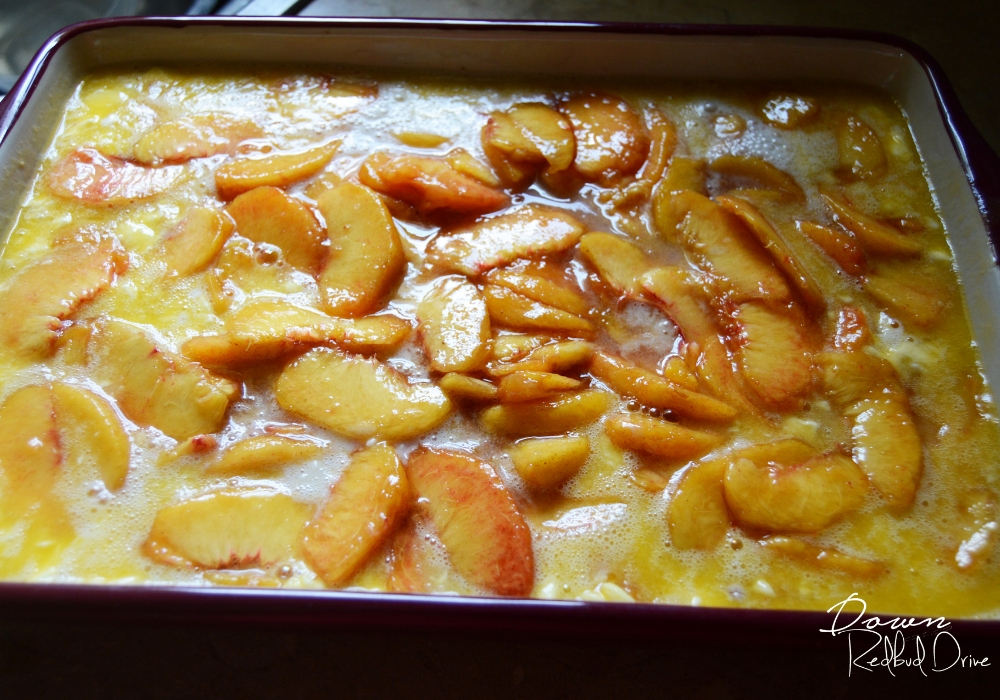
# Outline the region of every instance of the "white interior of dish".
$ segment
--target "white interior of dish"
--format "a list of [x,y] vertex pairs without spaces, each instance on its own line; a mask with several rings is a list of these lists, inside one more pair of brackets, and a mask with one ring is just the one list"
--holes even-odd
[[526,75],[656,77],[672,80],[814,80],[843,82],[880,88],[895,98],[910,119],[914,139],[925,161],[952,245],[987,376],[993,388],[1000,386],[1000,330],[993,318],[1000,305],[1000,276],[977,205],[959,157],[946,129],[929,79],[920,64],[905,51],[879,44],[849,40],[782,37],[666,36],[588,32],[407,28],[322,27],[305,23],[264,28],[247,26],[119,27],[82,33],[61,47],[38,82],[33,95],[0,149],[0,176],[5,185],[0,198],[0,230],[8,231],[73,87],[84,74],[116,64],[198,65],[285,63],[331,64],[342,68],[423,70],[456,74],[514,77]]

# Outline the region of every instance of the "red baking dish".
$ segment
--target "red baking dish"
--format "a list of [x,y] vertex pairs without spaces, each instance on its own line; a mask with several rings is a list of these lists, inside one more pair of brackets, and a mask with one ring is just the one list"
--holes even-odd
[[[1000,161],[968,120],[936,62],[918,47],[896,37],[851,31],[762,27],[462,21],[211,18],[147,18],[90,22],[72,26],[55,35],[38,53],[0,108],[0,172],[6,186],[0,200],[5,231],[34,176],[67,97],[82,75],[104,67],[133,64],[176,66],[263,64],[328,64],[355,70],[399,69],[476,76],[608,77],[772,81],[821,80],[876,87],[896,99],[908,116],[948,227],[987,378],[1000,386],[1000,328],[993,322],[1000,305],[1000,271],[995,260],[1000,240]],[[819,641],[832,616],[827,613],[432,596],[257,589],[0,583],[0,612],[5,618],[132,622],[229,622],[253,624],[532,631],[560,635],[609,634],[640,638],[669,638],[681,634],[709,638]],[[993,620],[954,620],[951,632],[966,639],[997,638],[1000,622]]]

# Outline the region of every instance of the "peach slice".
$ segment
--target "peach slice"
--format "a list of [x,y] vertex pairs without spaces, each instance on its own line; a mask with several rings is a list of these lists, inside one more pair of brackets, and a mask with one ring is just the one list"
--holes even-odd
[[415,148],[436,148],[448,142],[450,138],[429,132],[405,131],[393,133],[397,140],[405,145]]
[[792,452],[780,444],[768,454],[769,445],[761,453],[744,451],[733,455],[727,469],[724,483],[726,500],[732,513],[739,523],[755,528],[779,532],[818,532],[862,504],[867,490],[867,482],[863,473],[849,458],[836,452],[807,458],[812,449],[803,444],[799,446],[799,454],[781,454],[780,451]]
[[505,268],[491,270],[484,278],[490,284],[505,287],[521,295],[545,305],[579,316],[587,316],[593,307],[578,293],[565,284],[561,284],[536,274],[517,269]]
[[480,369],[485,362],[489,351],[488,343],[491,337],[490,322],[485,299],[476,286],[459,276],[450,276],[439,280],[423,299],[416,310],[423,344],[433,370],[441,372],[466,372]]
[[645,163],[637,175],[638,179],[655,185],[660,181],[670,162],[677,147],[678,137],[674,124],[657,108],[652,108],[647,111],[647,123],[650,136],[650,144],[649,153]]
[[897,394],[901,392],[896,371],[889,362],[866,352],[821,352],[814,356],[815,365],[821,370],[821,376],[824,391],[834,404],[842,408],[849,406],[876,393]]
[[777,552],[782,555],[807,564],[814,568],[841,572],[857,578],[866,579],[874,578],[886,572],[888,568],[884,563],[848,554],[832,547],[815,545],[796,537],[773,535],[762,539],[758,542],[762,547]]
[[227,215],[214,209],[205,207],[194,207],[164,236],[160,243],[160,255],[166,263],[168,274],[185,276],[204,269],[218,254],[234,229],[233,220]]
[[527,185],[538,170],[554,173],[565,170],[573,163],[576,147],[572,126],[562,114],[542,103],[521,103],[513,106],[504,112],[493,112],[482,132],[482,145],[487,157],[505,184],[517,188]]
[[543,345],[550,343],[552,339],[550,336],[538,334],[505,334],[494,337],[490,353],[490,359],[492,363],[513,363],[523,359],[533,351]]
[[52,193],[61,198],[79,200],[88,204],[116,206],[128,204],[160,194],[175,185],[184,172],[181,166],[170,166],[159,168],[149,168],[136,165],[116,156],[106,156],[93,148],[82,148],[70,153],[52,167],[47,176],[47,183]]
[[142,135],[133,148],[133,155],[139,163],[147,165],[158,165],[162,163],[181,163],[192,159],[207,157],[223,153],[231,154],[242,141],[263,136],[263,130],[253,120],[223,113],[207,113],[161,123]]
[[44,502],[49,495],[61,470],[64,460],[52,392],[47,385],[30,385],[12,392],[0,406],[0,419],[5,427],[0,434],[0,468],[6,478],[5,490],[0,496],[8,509],[26,514],[36,502]]
[[418,507],[427,513],[448,553],[451,562],[458,573],[471,583],[494,594],[510,596],[526,596],[531,592],[534,580],[534,561],[530,531],[515,503],[490,465],[470,455],[461,452],[423,447],[412,453],[406,465],[406,472],[418,498]]
[[108,401],[86,389],[56,381],[52,386],[53,401],[62,444],[69,462],[87,461],[95,465],[106,487],[111,490],[117,490],[124,484],[130,465],[131,443],[119,417]]
[[[690,190],[672,194],[660,188],[654,198],[654,216],[661,235],[680,243],[699,267],[717,279],[719,286],[737,303],[753,299],[762,299],[781,305],[790,301],[790,291],[786,282],[770,261],[769,257],[739,219],[716,203]],[[676,231],[669,229],[670,222],[681,221]]]
[[87,361],[87,350],[92,330],[88,323],[74,323],[68,326],[64,327],[55,344],[56,350],[60,355],[64,364],[68,366],[84,366]]
[[876,133],[865,121],[853,115],[847,115],[837,120],[835,131],[838,146],[840,166],[837,172],[845,180],[862,180],[878,178],[886,172],[887,166],[884,149]]
[[906,323],[911,323],[922,328],[928,328],[936,324],[948,305],[933,292],[923,280],[914,276],[894,275],[886,274],[870,274],[863,278],[862,286],[877,302]]
[[513,464],[521,478],[531,486],[541,489],[549,489],[557,487],[577,474],[590,457],[590,444],[587,436],[565,436],[546,438],[528,438],[519,441],[510,448],[509,454]]
[[682,416],[697,420],[717,422],[730,422],[738,416],[736,410],[721,401],[674,384],[659,375],[639,367],[622,358],[599,351],[592,356],[589,368],[591,375],[601,380],[621,396],[634,398],[647,407],[671,410]]
[[450,212],[461,215],[480,215],[503,208],[509,203],[508,197],[502,192],[486,186],[476,179],[460,172],[445,159],[410,155],[393,155],[383,152],[376,152],[367,158],[361,167],[358,177],[363,184],[378,192],[411,204],[423,215],[430,215],[441,212]]
[[121,274],[127,269],[128,259],[123,249],[113,236],[90,232],[82,232],[73,237],[59,240],[43,258],[23,268],[0,294],[0,342],[24,354],[43,355],[52,351],[63,321],[73,316],[82,304],[92,299],[110,286],[117,274]]
[[[517,371],[528,371],[561,373],[586,362],[594,352],[593,345],[584,341],[565,341],[540,346],[529,351],[527,355],[512,362],[499,361],[490,363],[486,369],[488,375],[495,377],[501,377]],[[520,336],[531,338],[535,336]]]
[[330,256],[318,279],[324,306],[328,313],[338,316],[360,316],[375,310],[398,280],[405,268],[406,261],[401,241],[393,220],[381,199],[368,188],[346,181],[320,196],[317,204],[326,222],[330,240]]
[[672,490],[667,509],[667,522],[673,546],[679,549],[713,549],[725,538],[730,526],[730,521],[723,488],[723,481],[728,463],[727,459],[715,459],[705,462],[692,464],[675,474],[669,486]]
[[658,368],[664,379],[671,383],[682,387],[691,391],[699,391],[699,383],[697,377],[684,359],[679,356],[667,357],[665,362]]
[[870,483],[884,496],[893,508],[903,508],[912,504],[921,479],[923,454],[921,440],[907,401],[898,395],[881,395],[860,401],[848,410],[847,414],[852,417],[853,458],[869,478]]
[[666,194],[689,190],[702,195],[707,194],[705,183],[706,173],[705,175],[706,165],[702,160],[679,156],[674,156],[671,160],[659,188],[662,192]]
[[302,549],[309,564],[328,586],[344,586],[405,517],[410,502],[410,489],[406,474],[393,448],[384,442],[355,453],[317,514],[303,532]]
[[498,398],[503,403],[515,403],[548,398],[555,394],[580,388],[581,382],[577,380],[557,374],[545,372],[525,371],[516,371],[503,377],[499,383],[498,390]]
[[321,454],[327,443],[322,440],[302,435],[291,436],[266,434],[248,438],[235,443],[225,450],[219,459],[210,465],[206,471],[211,474],[224,474],[241,475],[258,472],[271,472],[288,464],[316,458]]
[[580,240],[580,251],[584,258],[598,273],[603,282],[609,286],[615,293],[636,296],[642,292],[637,282],[638,278],[652,267],[646,254],[636,246],[619,236],[600,232],[593,232],[585,234]]
[[488,187],[496,189],[501,187],[502,183],[489,167],[477,159],[463,148],[454,148],[445,155],[445,160],[459,173],[477,180]]
[[542,205],[526,204],[503,214],[488,218],[470,225],[444,232],[433,239],[427,247],[427,260],[435,265],[471,276],[478,275],[495,267],[506,265],[520,258],[535,258],[563,251],[577,244],[585,230],[584,225],[571,215],[561,210]]
[[483,289],[483,295],[490,318],[497,326],[527,331],[548,331],[556,335],[564,335],[589,338],[595,334],[595,329],[590,322],[578,316],[538,302],[504,287],[487,284]]
[[486,432],[516,436],[533,436],[558,435],[591,424],[607,411],[613,401],[610,394],[596,390],[585,390],[577,393],[566,394],[547,400],[495,406],[487,409],[480,416],[480,421]]
[[302,416],[346,438],[363,441],[372,438],[396,441],[408,440],[430,431],[440,425],[451,412],[452,404],[444,393],[432,383],[411,383],[401,374],[379,361],[350,356],[333,349],[315,348],[284,368],[278,377],[275,392],[279,405],[286,410]]
[[848,305],[841,308],[838,314],[834,337],[834,346],[841,351],[848,352],[861,350],[872,343],[872,335],[864,312],[856,307]]
[[293,558],[299,537],[308,517],[308,508],[276,489],[267,487],[226,489],[187,499],[162,509],[156,515],[150,532],[143,546],[144,553],[155,561],[173,566],[212,569],[268,568]]
[[726,348],[720,338],[718,329],[708,313],[703,309],[691,290],[694,284],[688,271],[673,267],[663,267],[652,270],[641,277],[639,283],[679,328],[690,348],[697,344],[698,351],[695,368],[699,376],[715,395],[741,412],[755,410],[745,397]]
[[818,115],[820,111],[819,102],[814,98],[791,94],[782,94],[771,97],[761,108],[761,113],[765,121],[772,126],[785,130],[794,130],[813,121]]
[[793,177],[762,158],[755,156],[723,155],[710,162],[709,168],[714,171],[724,176],[743,178],[753,180],[760,184],[765,189],[771,189],[780,193],[785,198],[791,201],[805,201],[805,194]]
[[865,256],[853,234],[845,230],[841,230],[806,221],[796,221],[796,228],[815,243],[847,273],[855,276],[860,274],[864,271],[866,264]]
[[227,211],[235,222],[237,231],[243,236],[255,242],[275,245],[282,250],[286,261],[291,265],[307,272],[318,271],[326,255],[326,237],[323,227],[307,205],[274,187],[259,187],[237,196],[227,207]]
[[619,447],[669,459],[691,459],[705,454],[722,442],[721,437],[717,434],[688,429],[668,421],[638,413],[619,413],[609,416],[605,424],[605,431],[612,443]]
[[9,394],[0,406],[0,423],[5,427],[0,433],[0,509],[0,523],[6,531],[0,563],[0,573],[9,577],[30,568],[48,567],[56,563],[54,559],[77,535],[66,507],[54,490],[64,462],[51,391],[47,386],[29,385]]
[[215,183],[220,199],[227,201],[256,188],[268,186],[282,188],[314,175],[324,168],[333,157],[340,145],[340,141],[333,141],[297,151],[280,151],[275,149],[246,153],[236,156],[222,164],[215,172]]
[[222,427],[229,404],[239,393],[239,384],[212,374],[199,365],[160,348],[139,328],[123,321],[105,318],[98,322],[93,345],[103,371],[109,379],[108,391],[118,402],[120,408],[130,419],[143,426],[153,426],[179,442],[196,435],[216,432]]
[[569,117],[576,140],[575,169],[588,181],[606,181],[637,172],[646,160],[650,142],[641,118],[628,103],[615,96],[605,94],[592,93],[574,96],[561,105],[561,111]]
[[441,389],[451,397],[482,402],[495,400],[498,396],[498,387],[484,380],[457,373],[450,373],[442,376],[438,383]]
[[924,249],[921,243],[901,233],[856,209],[843,197],[831,192],[821,192],[821,196],[833,213],[834,219],[854,235],[866,252],[878,255],[902,257],[919,257]]
[[733,317],[739,346],[738,353],[741,370],[747,383],[767,406],[774,408],[793,408],[810,387],[812,380],[812,358],[803,318],[793,310],[785,313],[778,312],[759,303],[740,304]]
[[768,220],[747,200],[736,197],[718,196],[715,201],[742,220],[747,227],[795,287],[807,305],[813,310],[821,311],[826,307],[823,295],[815,281]]

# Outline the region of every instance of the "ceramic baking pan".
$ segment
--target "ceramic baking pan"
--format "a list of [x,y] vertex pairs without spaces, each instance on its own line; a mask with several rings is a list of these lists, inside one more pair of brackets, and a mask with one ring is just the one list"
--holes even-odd
[[[82,76],[110,66],[141,64],[196,67],[303,63],[359,70],[398,70],[477,76],[576,78],[753,81],[832,81],[879,88],[895,98],[907,114],[951,239],[986,373],[993,386],[1000,386],[1000,329],[994,320],[1000,307],[1000,278],[994,253],[1000,240],[1000,161],[968,121],[936,63],[919,48],[895,37],[843,31],[788,28],[536,23],[214,18],[150,18],[86,23],[70,27],[53,37],[37,55],[0,109],[0,233],[6,234],[53,135],[66,101]],[[729,639],[816,640],[831,617],[823,613],[423,596],[321,591],[0,583],[0,615],[38,618],[299,624],[417,627],[425,629],[501,629],[569,634],[624,634],[631,637],[724,636]],[[998,637],[1000,621],[960,621],[955,628],[967,637]]]

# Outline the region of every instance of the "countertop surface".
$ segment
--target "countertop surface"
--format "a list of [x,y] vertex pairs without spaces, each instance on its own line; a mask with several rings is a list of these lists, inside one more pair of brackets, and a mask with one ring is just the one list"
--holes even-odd
[[[737,645],[723,639],[707,642],[677,638],[657,643],[599,637],[569,639],[465,634],[442,635],[387,631],[265,629],[250,627],[131,626],[6,620],[0,617],[0,698],[298,698],[330,697],[537,698],[711,698],[892,696],[905,691],[923,697],[975,697],[1000,684],[999,662],[973,669],[959,666],[940,674],[905,666],[850,672],[847,642],[837,647]],[[939,61],[972,119],[994,149],[1000,151],[1000,47],[997,2],[984,0],[914,2],[903,0],[821,0],[808,3],[740,0],[645,2],[638,0],[430,0],[317,0],[301,14],[315,15],[534,19],[690,23],[808,25],[876,30],[903,36],[923,46]],[[972,640],[962,650],[977,657],[996,653],[1000,640]]]

